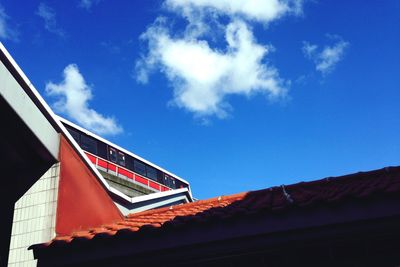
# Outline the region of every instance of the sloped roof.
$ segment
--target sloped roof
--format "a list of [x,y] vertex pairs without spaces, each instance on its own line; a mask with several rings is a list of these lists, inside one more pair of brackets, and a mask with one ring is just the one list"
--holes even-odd
[[66,236],[58,236],[49,243],[32,246],[36,249],[45,249],[53,247],[62,247],[83,241],[92,242],[103,239],[126,236],[134,238],[135,233],[144,233],[149,230],[156,231],[162,231],[184,227],[201,227],[205,223],[220,222],[228,222],[233,218],[244,217],[261,214],[268,214],[272,216],[284,213],[289,210],[302,209],[319,205],[324,206],[359,199],[373,198],[375,196],[388,195],[400,192],[400,167],[387,167],[382,169],[366,172],[361,172],[339,177],[330,177],[310,182],[302,182],[290,185],[273,187],[261,190],[213,198],[171,207],[157,209],[129,215],[119,222],[107,224],[84,231],[80,231]]

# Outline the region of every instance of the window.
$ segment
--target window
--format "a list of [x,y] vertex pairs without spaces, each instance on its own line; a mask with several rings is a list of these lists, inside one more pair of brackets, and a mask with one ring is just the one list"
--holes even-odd
[[98,141],[97,142],[97,155],[102,158],[105,159],[107,159],[107,145],[105,143]]
[[67,127],[66,127],[68,131],[78,144],[80,144],[80,136],[79,132],[71,128]]
[[159,170],[157,170],[157,181],[162,184],[164,183],[163,180],[163,172],[162,172]]
[[147,176],[149,178],[155,181],[157,181],[157,170],[149,166],[146,166]]
[[126,164],[126,168],[130,170],[134,171],[134,160],[131,156],[127,155],[126,154],[126,158],[125,160]]
[[178,180],[176,180],[176,188],[183,188],[188,187],[188,185]]
[[109,147],[109,160],[112,162],[116,163],[117,161],[117,154],[116,149],[115,149],[111,147]]
[[170,187],[174,189],[176,188],[175,179],[171,177],[170,179],[171,179],[170,183]]
[[81,148],[84,150],[97,155],[97,144],[96,140],[84,134],[81,134]]
[[174,189],[176,188],[175,179],[172,177],[166,174],[164,176],[164,184],[169,187]]
[[116,162],[120,165],[125,167],[125,154],[121,152],[118,151],[117,156],[118,154],[118,162]]
[[146,174],[146,169],[144,164],[136,160],[134,160],[134,171],[137,173],[145,176]]

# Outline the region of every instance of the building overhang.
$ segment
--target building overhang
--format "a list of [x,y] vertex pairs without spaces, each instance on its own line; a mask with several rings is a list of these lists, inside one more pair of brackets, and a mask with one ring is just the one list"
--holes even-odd
[[2,114],[2,128],[0,135],[2,174],[7,180],[7,186],[2,186],[0,190],[3,196],[14,202],[55,163],[57,162],[59,145],[59,136],[58,132],[55,128],[56,125],[50,122],[47,112],[43,113],[43,108],[30,88],[31,84],[18,67],[1,43],[0,44],[0,114]]

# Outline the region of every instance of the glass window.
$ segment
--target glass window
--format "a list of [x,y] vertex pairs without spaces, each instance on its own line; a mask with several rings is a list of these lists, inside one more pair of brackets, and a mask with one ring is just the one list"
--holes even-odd
[[117,161],[117,154],[116,149],[115,149],[111,147],[109,147],[109,160],[112,162],[116,163]]
[[155,181],[157,181],[157,170],[149,166],[146,166],[147,176],[149,178]]
[[157,170],[157,181],[162,184],[164,184],[163,177],[163,173],[161,171]]
[[146,174],[146,169],[144,164],[136,160],[134,162],[134,171],[137,173],[145,176]]
[[188,187],[187,184],[184,183],[178,180],[176,180],[176,188],[181,188]]
[[176,188],[176,180],[175,179],[171,177],[171,183],[170,181],[171,186],[170,187],[174,189]]
[[89,152],[97,155],[97,144],[96,140],[84,134],[81,134],[81,148]]
[[67,127],[66,127],[68,131],[78,144],[80,144],[80,136],[79,132],[71,128]]
[[165,185],[169,187],[174,189],[176,188],[175,179],[172,177],[166,174],[165,173],[164,178]]
[[107,159],[107,145],[105,143],[98,141],[97,142],[97,155],[102,158],[105,159]]
[[118,151],[118,164],[122,166],[125,166],[125,154],[121,152]]
[[127,155],[126,154],[126,158],[125,160],[126,164],[126,168],[130,170],[134,171],[134,160],[131,156]]

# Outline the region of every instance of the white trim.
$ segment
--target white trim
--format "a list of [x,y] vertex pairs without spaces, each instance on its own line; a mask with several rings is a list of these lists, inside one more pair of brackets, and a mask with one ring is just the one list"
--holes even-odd
[[138,159],[155,168],[160,170],[173,177],[179,180],[188,184],[189,186],[189,182],[184,179],[180,177],[149,161],[125,149],[105,139],[86,129],[85,129],[78,125],[68,120],[57,115],[56,115],[60,121],[70,126],[79,130],[88,135],[105,143],[133,157]]
[[[60,129],[61,131],[69,141],[75,150],[81,158],[86,164],[89,168],[97,177],[104,187],[114,194],[129,202],[133,203],[138,202],[133,198],[129,197],[116,189],[110,186],[102,176],[95,166],[84,153],[83,151],[61,122],[59,117],[55,114],[44,100],[36,89],[23,72],[8,52],[2,43],[0,41],[0,48],[1,52],[5,55],[7,59],[11,64],[14,69],[22,78],[25,83],[44,109],[48,114],[47,114]],[[154,194],[170,193],[176,190],[168,191],[147,195],[153,197],[158,197]],[[188,191],[189,194],[192,200],[191,192],[186,188],[183,189]],[[125,151],[129,154],[133,154],[131,153],[121,148],[121,151]],[[188,182],[181,178],[179,179],[189,184]],[[119,145],[114,147],[119,148]],[[142,159],[138,156],[135,156],[140,159]],[[168,174],[170,172],[164,171]],[[177,190],[183,190],[182,188]],[[98,138],[101,140],[103,138]],[[164,169],[158,167],[162,170]],[[109,144],[113,145],[112,143]]]
[[56,115],[54,113],[33,85],[27,77],[20,68],[19,66],[11,56],[8,52],[7,50],[2,43],[1,41],[0,44],[0,49],[2,52],[10,62],[12,66],[21,77],[30,90],[33,94],[50,116],[56,123],[57,125],[61,125],[60,124],[55,118]]
[[126,215],[133,214],[161,207],[171,205],[169,204],[175,203],[179,201],[183,201],[187,203],[189,202],[187,196],[183,195],[179,195],[172,198],[169,198],[162,201],[158,201],[154,203],[131,209],[130,209],[128,214]]
[[85,154],[83,150],[80,147],[75,140],[70,134],[69,132],[59,120],[57,119],[56,121],[59,125],[61,129],[75,148],[78,153],[83,159],[89,167],[98,177],[97,177],[109,191],[119,196],[128,201],[130,201],[130,197],[129,197],[121,192],[116,190],[113,190],[114,188],[110,186],[94,165],[90,160]]
[[18,116],[42,144],[55,160],[58,160],[59,148],[59,136],[58,131],[56,131],[51,123],[50,124],[47,117],[39,110],[34,102],[23,89],[12,74],[7,68],[4,62],[0,61],[0,94]]
[[130,202],[131,198],[109,186],[108,184],[98,171],[86,156],[83,151],[80,147],[75,141],[68,131],[60,121],[55,113],[51,109],[41,96],[36,89],[23,72],[8,52],[2,43],[0,41],[0,49],[2,52],[10,62],[12,66],[22,78],[29,89],[33,94],[48,114],[55,124],[59,127],[61,131],[69,140],[76,151],[81,157],[81,158],[97,177],[101,182],[105,188],[106,188],[111,192]]

